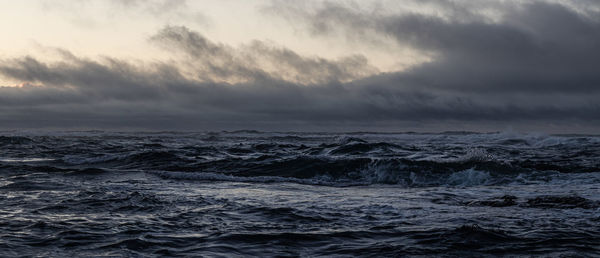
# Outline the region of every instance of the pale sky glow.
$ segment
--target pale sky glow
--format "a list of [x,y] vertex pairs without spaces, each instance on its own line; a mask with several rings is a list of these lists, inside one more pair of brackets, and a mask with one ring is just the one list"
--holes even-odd
[[600,125],[600,74],[600,2],[593,0],[360,0],[309,0],[305,1],[259,0],[255,1],[235,0],[205,1],[181,0],[0,0],[0,128],[83,128],[202,129],[361,130],[480,130],[502,130],[508,128],[562,132],[596,132]]
[[[52,60],[53,54],[52,48],[63,48],[77,55],[93,58],[104,56],[127,59],[152,60],[164,60],[170,58],[169,54],[148,43],[148,38],[165,25],[183,25],[202,34],[213,41],[236,47],[250,43],[254,40],[266,41],[278,46],[284,46],[303,55],[335,59],[357,54],[365,56],[373,66],[382,71],[393,71],[400,70],[425,61],[428,57],[409,48],[402,48],[390,41],[386,42],[384,48],[374,48],[370,45],[340,37],[314,37],[283,20],[274,18],[276,11],[269,10],[270,1],[164,1],[160,0],[142,1],[129,0],[67,1],[32,0],[14,1],[2,0],[0,4],[0,32],[8,38],[0,46],[1,58],[33,55],[42,59]],[[373,3],[367,3],[367,7],[377,11],[388,12],[394,9],[403,10],[415,4],[402,5],[395,4],[393,9],[384,9]],[[18,82],[3,77],[0,85],[13,85]]]

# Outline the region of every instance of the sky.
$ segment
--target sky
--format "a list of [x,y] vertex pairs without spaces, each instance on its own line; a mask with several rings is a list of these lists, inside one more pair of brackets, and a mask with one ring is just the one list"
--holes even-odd
[[178,130],[193,131],[249,129],[267,131],[383,131],[387,132],[492,131],[512,131],[554,133],[600,133],[600,2],[593,0],[481,0],[328,1],[238,0],[203,1],[181,0],[0,0],[0,130],[89,130]]

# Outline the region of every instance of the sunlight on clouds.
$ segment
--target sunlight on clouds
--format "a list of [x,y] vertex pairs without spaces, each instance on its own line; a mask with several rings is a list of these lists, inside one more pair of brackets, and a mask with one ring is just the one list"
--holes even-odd
[[[280,20],[264,13],[264,7],[270,5],[272,1],[166,1],[162,0],[142,1],[64,1],[30,0],[28,1],[3,1],[0,5],[0,30],[9,34],[13,40],[3,43],[0,47],[0,52],[9,53],[11,57],[30,55],[33,48],[40,49],[51,47],[59,47],[70,51],[79,56],[94,58],[105,56],[129,60],[152,61],[165,61],[172,57],[169,53],[157,49],[147,42],[148,38],[165,25],[183,25],[201,33],[209,39],[236,48],[244,48],[256,40],[276,46],[283,46],[302,56],[335,60],[340,60],[350,55],[364,56],[371,66],[380,72],[389,72],[401,70],[430,60],[429,56],[409,48],[400,48],[391,42],[386,42],[380,47],[374,47],[369,44],[349,41],[343,38],[322,38],[306,35],[284,23]],[[42,59],[52,59],[56,55],[50,51],[37,51],[36,57]],[[299,75],[287,73],[280,76],[286,78],[296,77]]]
[[0,87],[18,87],[23,85],[23,82],[19,82],[18,80],[10,79],[11,78],[6,78],[0,75]]

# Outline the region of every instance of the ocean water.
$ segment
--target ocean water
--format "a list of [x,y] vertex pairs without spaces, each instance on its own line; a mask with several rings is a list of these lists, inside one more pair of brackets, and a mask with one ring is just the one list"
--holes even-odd
[[194,133],[114,133],[96,131],[40,133],[2,132],[0,138],[0,256],[82,257],[93,256],[343,256],[391,257],[396,256],[549,256],[580,257],[600,256],[600,136],[580,135],[544,135],[508,133],[377,134],[373,133],[265,133],[250,131]]

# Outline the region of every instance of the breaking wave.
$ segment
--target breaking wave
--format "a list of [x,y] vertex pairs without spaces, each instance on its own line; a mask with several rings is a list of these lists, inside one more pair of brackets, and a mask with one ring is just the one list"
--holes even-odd
[[[568,136],[522,135],[511,133],[481,134],[469,133],[421,134],[352,134],[346,135],[324,134],[297,134],[265,133],[244,131],[200,134],[188,134],[108,135],[101,133],[86,136],[74,135],[70,137],[27,136],[1,136],[0,143],[19,155],[12,157],[0,157],[0,166],[27,169],[58,171],[141,171],[172,179],[253,182],[288,182],[311,184],[344,186],[378,184],[390,184],[408,187],[448,186],[461,187],[510,184],[552,179],[554,175],[565,173],[593,173],[600,172],[599,150],[600,142],[596,136]],[[23,148],[21,144],[27,144],[29,148]]]

